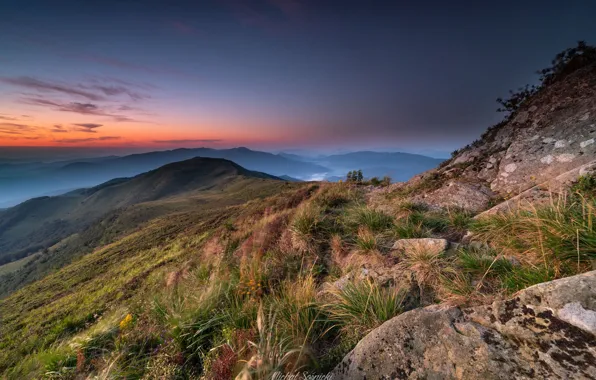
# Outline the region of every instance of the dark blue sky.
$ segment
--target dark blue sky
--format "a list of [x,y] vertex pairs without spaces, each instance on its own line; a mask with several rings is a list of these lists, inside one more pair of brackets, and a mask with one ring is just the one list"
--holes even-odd
[[468,1],[406,1],[236,0],[173,1],[109,0],[98,1],[4,0],[0,1],[0,118],[0,145],[100,145],[141,147],[210,146],[248,145],[257,148],[399,148],[451,150],[469,142],[503,116],[496,113],[496,97],[506,95],[508,90],[535,81],[534,71],[546,66],[556,53],[581,39],[596,42],[596,3],[588,1]]

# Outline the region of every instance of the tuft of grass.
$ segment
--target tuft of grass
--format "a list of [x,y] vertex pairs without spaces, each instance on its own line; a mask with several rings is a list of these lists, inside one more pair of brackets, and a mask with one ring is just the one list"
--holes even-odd
[[580,176],[577,180],[571,187],[571,191],[577,194],[582,197],[596,197],[596,175],[588,174],[589,175]]
[[332,209],[339,208],[357,200],[359,196],[358,190],[347,184],[341,183],[330,184],[321,188],[319,192],[313,197],[313,202],[319,206],[328,209]]
[[292,241],[295,247],[296,248],[302,251],[311,251],[313,247],[320,224],[321,226],[322,211],[320,207],[309,204],[305,204],[299,207],[291,223]]
[[504,277],[503,282],[506,289],[511,293],[515,292],[533,285],[554,280],[556,276],[554,269],[543,266],[534,267],[524,266],[522,267],[516,267]]
[[434,252],[420,248],[407,249],[403,254],[402,259],[399,265],[404,269],[410,271],[413,275],[420,288],[421,292],[426,288],[436,289],[439,284],[445,270],[450,263],[443,252]]
[[376,233],[384,232],[392,227],[394,221],[393,217],[384,213],[384,212],[372,209],[365,206],[357,206],[348,210],[346,217],[346,221],[347,225],[353,228],[357,228],[361,226],[367,227],[371,232]]
[[243,378],[248,378],[258,380],[267,380],[272,378],[275,373],[288,374],[295,373],[301,369],[303,365],[301,361],[305,353],[302,348],[293,344],[291,337],[281,335],[276,312],[271,308],[266,315],[261,304],[258,313],[257,322],[258,340],[248,342],[253,349],[255,353],[246,363],[240,375]]
[[363,254],[368,254],[378,252],[378,245],[376,236],[366,227],[360,227],[357,235],[355,239],[355,244],[357,248],[357,252]]
[[582,272],[582,266],[596,259],[596,225],[594,221],[596,217],[596,199],[592,198],[560,198],[549,205],[528,210],[518,210],[486,217],[476,221],[471,228],[478,240],[489,243],[496,247],[510,252],[523,262],[529,262],[534,265],[541,263],[554,266],[556,271],[560,271],[562,264],[577,263],[576,272]]
[[273,295],[271,302],[271,307],[277,312],[278,320],[278,328],[281,335],[290,338],[295,345],[306,346],[307,344],[314,344],[318,339],[324,335],[325,321],[322,317],[320,308],[316,298],[317,290],[314,274],[308,274],[303,276],[295,281],[284,282],[281,287],[280,291]]
[[495,254],[495,252],[488,250],[485,251],[476,249],[466,248],[464,249],[460,249],[457,255],[458,263],[464,273],[468,273],[477,276],[501,277],[511,272],[513,268],[513,266],[510,261],[500,256]]
[[383,288],[369,280],[353,283],[349,283],[340,289],[335,289],[330,292],[334,300],[325,306],[331,320],[338,327],[348,334],[356,333],[362,335],[375,328],[386,321],[401,313],[405,294],[401,289],[393,288]]

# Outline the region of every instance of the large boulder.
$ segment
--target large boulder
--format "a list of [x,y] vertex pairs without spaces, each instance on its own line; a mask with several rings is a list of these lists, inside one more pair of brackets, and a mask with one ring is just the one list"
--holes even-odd
[[537,285],[520,292],[513,298],[488,305],[462,309],[457,307],[445,308],[434,306],[410,311],[392,319],[370,333],[344,359],[332,372],[333,379],[529,379],[538,378],[561,379],[596,379],[596,271],[580,275]]

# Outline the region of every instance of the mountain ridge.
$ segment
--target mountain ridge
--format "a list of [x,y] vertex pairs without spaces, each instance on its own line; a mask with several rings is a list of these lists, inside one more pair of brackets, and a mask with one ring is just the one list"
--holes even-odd
[[[98,217],[112,210],[140,203],[177,196],[184,193],[200,191],[224,186],[231,180],[238,177],[244,177],[268,180],[282,180],[274,176],[248,170],[228,160],[201,157],[165,165],[157,169],[129,178],[114,179],[91,188],[74,190],[60,196],[34,198],[14,207],[3,210],[0,214],[0,259],[13,255],[22,256],[37,250],[47,248],[62,238],[90,224]],[[51,239],[41,238],[47,234],[51,235]],[[45,233],[39,232],[43,228]],[[76,229],[73,224],[79,225]]]

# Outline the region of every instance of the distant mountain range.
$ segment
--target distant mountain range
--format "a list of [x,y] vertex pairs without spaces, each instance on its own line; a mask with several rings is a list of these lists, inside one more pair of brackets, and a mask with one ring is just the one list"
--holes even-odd
[[206,148],[168,150],[122,156],[110,156],[53,162],[14,162],[5,160],[0,165],[0,208],[10,207],[34,197],[60,194],[76,188],[92,187],[114,178],[134,176],[170,163],[186,160],[196,157],[219,158],[230,160],[245,168],[292,180],[328,180],[335,181],[344,177],[349,170],[362,169],[366,178],[389,175],[394,181],[404,181],[417,174],[437,166],[442,160],[419,155],[403,153],[358,152],[338,155],[320,156],[315,158],[286,153],[274,154],[241,147],[221,150]]
[[[223,189],[231,183],[243,179],[253,179],[282,181],[278,178],[264,173],[248,170],[226,159],[194,158],[189,160],[173,163],[134,177],[114,179],[95,187],[75,190],[59,196],[35,198],[0,212],[0,264],[24,257],[33,252],[50,247],[67,236],[84,230],[99,218],[117,209],[124,210],[129,216],[135,214],[135,224],[161,214],[164,206],[169,214],[178,207],[188,209],[188,202],[192,202],[194,194]],[[167,203],[145,207],[141,212],[129,206],[168,199]],[[178,195],[182,200],[176,202]]]

